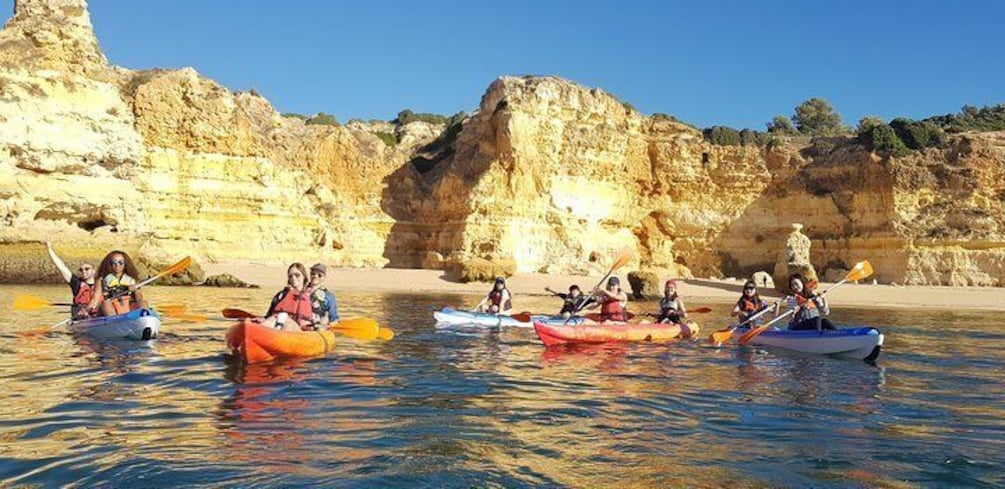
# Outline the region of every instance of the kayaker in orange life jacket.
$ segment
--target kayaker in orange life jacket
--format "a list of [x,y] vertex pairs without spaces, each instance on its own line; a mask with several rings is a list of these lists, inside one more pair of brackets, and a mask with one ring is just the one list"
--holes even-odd
[[132,310],[149,307],[143,298],[141,290],[136,289],[137,279],[139,273],[129,255],[123,251],[115,250],[106,255],[98,266],[96,288],[89,305],[90,309],[95,310],[100,306],[101,315],[110,316],[124,314]]
[[683,324],[687,314],[683,301],[679,297],[677,291],[677,284],[676,280],[670,279],[665,282],[664,296],[660,299],[659,304],[660,310],[657,316],[657,323],[667,323]]
[[474,307],[480,312],[507,316],[511,315],[512,309],[512,297],[506,285],[505,278],[501,277],[496,277],[492,290]]
[[622,322],[626,320],[626,308],[628,299],[627,294],[620,288],[620,281],[618,277],[612,276],[608,281],[605,289],[598,288],[593,291],[593,295],[597,299],[598,303],[589,308],[594,309],[599,306],[601,310],[600,315],[600,322],[610,321],[617,322]]
[[[737,303],[732,310],[731,315],[737,317],[738,322],[743,323],[750,317],[768,306],[766,302],[760,298],[756,284],[753,280],[748,280],[744,286],[742,294]],[[761,322],[759,317],[754,323]]]
[[46,241],[48,255],[63,279],[70,287],[72,295],[71,315],[75,318],[85,318],[91,315],[89,306],[95,290],[95,269],[91,263],[82,263],[78,269],[79,276],[72,274],[70,270],[54,251],[50,242]]
[[[792,274],[789,279],[790,295],[786,296],[780,304],[784,303],[785,307],[796,310],[788,326],[788,330],[833,330],[837,328],[822,316],[829,315],[829,308],[825,299],[822,295],[817,295],[813,289],[816,283],[807,283],[806,279],[800,274]],[[776,306],[776,317],[779,311],[779,306]]]
[[287,274],[288,280],[287,286],[276,294],[273,299],[262,323],[265,326],[288,331],[297,331],[312,330],[314,326],[313,317],[313,311],[310,292],[308,288],[308,273],[306,267],[300,263],[293,263],[288,268]]

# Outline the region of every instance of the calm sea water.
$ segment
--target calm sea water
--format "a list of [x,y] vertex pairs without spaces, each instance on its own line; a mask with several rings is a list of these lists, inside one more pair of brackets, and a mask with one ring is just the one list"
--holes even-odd
[[[837,322],[880,327],[887,335],[886,350],[874,366],[860,361],[788,355],[732,345],[718,350],[697,342],[559,351],[545,351],[531,330],[436,330],[431,315],[432,307],[471,305],[477,297],[444,295],[340,294],[343,315],[370,315],[397,330],[391,342],[360,342],[346,338],[330,357],[252,367],[228,364],[223,356],[225,321],[196,322],[165,319],[160,338],[150,344],[97,342],[62,331],[42,332],[63,316],[54,308],[17,315],[9,308],[15,295],[28,292],[54,300],[67,300],[65,287],[0,287],[0,485],[182,487],[221,486],[454,487],[664,487],[1005,487],[1005,334],[999,313],[835,309]],[[213,315],[226,306],[261,311],[273,291],[152,287],[146,295],[156,303],[188,303],[191,313]],[[715,310],[703,316],[705,333],[722,325],[729,306],[710,304]],[[519,309],[556,308],[554,301],[536,297],[519,303]]]

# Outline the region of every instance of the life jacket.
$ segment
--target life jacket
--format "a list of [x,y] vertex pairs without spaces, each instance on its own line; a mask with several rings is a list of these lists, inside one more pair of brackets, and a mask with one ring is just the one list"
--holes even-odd
[[800,308],[789,324],[793,324],[807,320],[813,319],[821,315],[816,302],[811,299],[801,295],[801,294],[796,293],[792,295],[795,299],[796,303]]
[[660,312],[658,320],[662,321],[666,319],[670,319],[674,322],[678,322],[681,320],[680,315],[680,303],[677,298],[669,299],[664,296],[659,300]]
[[625,306],[622,302],[605,296],[602,300],[601,309],[601,319],[607,321],[625,321]]
[[493,289],[488,296],[490,301],[493,305],[497,306],[499,311],[506,311],[512,309],[512,303],[511,298],[507,298],[504,303],[503,298],[503,291],[508,290],[504,288],[505,289],[499,290]]
[[132,293],[128,293],[129,286],[137,283],[131,276],[124,274],[120,277],[115,277],[115,275],[110,273],[102,279],[102,287],[104,298],[109,299],[116,298],[111,303],[116,314],[124,314],[132,310],[131,304],[134,298]]
[[565,296],[563,306],[559,314],[570,313],[574,313],[580,310],[586,298],[583,294],[578,295],[580,296],[574,297],[567,295]]
[[71,313],[76,316],[83,311],[87,310],[94,294],[95,284],[89,284],[83,281],[80,281],[78,290],[72,301],[71,309]]
[[303,328],[308,328],[312,326],[313,313],[313,309],[311,301],[311,294],[304,292],[292,290],[288,286],[282,293],[283,295],[273,309],[273,314],[284,312],[286,313]]

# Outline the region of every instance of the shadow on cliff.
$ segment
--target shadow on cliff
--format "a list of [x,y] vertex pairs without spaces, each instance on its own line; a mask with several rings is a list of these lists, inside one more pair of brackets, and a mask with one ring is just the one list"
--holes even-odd
[[[465,251],[465,236],[468,218],[472,212],[472,194],[476,184],[495,160],[494,144],[490,155],[484,152],[487,146],[479,126],[483,124],[494,127],[491,120],[495,112],[487,119],[453,120],[435,140],[422,147],[400,168],[386,177],[380,207],[395,220],[390,230],[383,255],[388,261],[388,268],[417,268],[444,269],[448,258],[452,253]],[[457,281],[448,271],[439,277],[446,281]],[[488,141],[495,141],[493,129]]]

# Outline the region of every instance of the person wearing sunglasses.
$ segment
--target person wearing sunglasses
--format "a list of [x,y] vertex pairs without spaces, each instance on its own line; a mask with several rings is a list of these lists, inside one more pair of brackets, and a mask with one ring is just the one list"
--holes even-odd
[[680,298],[677,291],[677,282],[673,279],[665,281],[664,295],[659,302],[659,306],[660,310],[657,316],[659,323],[668,323],[683,324],[687,314],[686,309],[683,302]]
[[311,267],[308,288],[310,294],[313,312],[313,319],[315,329],[326,327],[333,322],[338,322],[340,318],[335,297],[323,284],[327,273],[327,267],[322,263],[316,263]]
[[101,277],[97,284],[96,292],[91,299],[90,308],[96,311],[100,305],[101,315],[108,316],[120,315],[136,309],[149,307],[143,298],[142,293],[136,286],[139,273],[134,263],[126,252],[115,250],[106,255],[99,265],[96,276]]
[[297,262],[290,265],[287,272],[288,281],[286,286],[274,296],[262,324],[266,326],[286,331],[309,331],[314,329],[313,311],[310,292],[308,288],[308,273],[306,267],[301,263]]
[[91,312],[89,306],[95,290],[95,269],[91,263],[82,263],[78,269],[79,275],[74,275],[69,268],[54,251],[51,242],[45,241],[48,254],[63,280],[69,285],[72,295],[71,315],[75,318],[84,318],[89,316]]
[[[737,317],[740,323],[746,322],[750,317],[769,306],[766,302],[760,298],[756,284],[753,280],[748,280],[744,286],[742,294],[737,303],[732,310],[731,315]],[[752,326],[758,325],[756,323]]]

